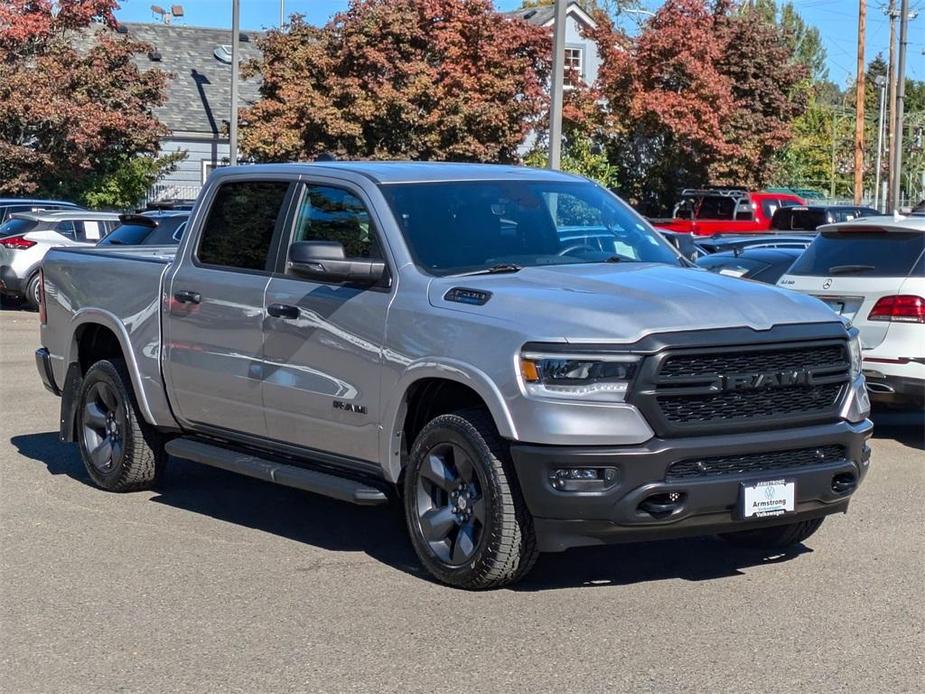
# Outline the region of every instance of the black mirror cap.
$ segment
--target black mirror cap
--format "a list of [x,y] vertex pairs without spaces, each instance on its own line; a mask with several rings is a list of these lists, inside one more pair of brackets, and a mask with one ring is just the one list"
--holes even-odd
[[386,274],[386,266],[384,261],[376,259],[346,258],[343,245],[335,241],[303,241],[294,243],[290,246],[288,267],[291,273],[303,278],[332,283],[346,283],[370,285],[380,282]]

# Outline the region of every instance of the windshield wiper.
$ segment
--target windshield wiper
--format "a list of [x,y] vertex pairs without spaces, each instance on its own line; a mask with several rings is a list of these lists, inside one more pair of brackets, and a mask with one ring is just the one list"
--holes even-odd
[[828,274],[850,274],[867,271],[876,270],[875,266],[860,264],[848,264],[844,265],[831,266],[828,270]]
[[605,259],[603,262],[611,263],[641,262],[637,260],[617,255],[614,255]]
[[502,263],[480,270],[458,274],[453,276],[459,277],[486,274],[515,273],[521,270],[523,266],[511,263]]

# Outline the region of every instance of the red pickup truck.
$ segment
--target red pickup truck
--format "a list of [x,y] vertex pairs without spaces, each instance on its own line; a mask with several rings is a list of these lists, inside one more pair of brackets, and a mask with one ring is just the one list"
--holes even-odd
[[721,233],[753,233],[770,230],[773,212],[781,207],[805,204],[803,199],[796,195],[788,193],[752,192],[738,188],[714,188],[710,189],[686,189],[682,191],[679,202],[675,205],[672,218],[650,219],[654,226],[675,232],[690,233],[708,236]]

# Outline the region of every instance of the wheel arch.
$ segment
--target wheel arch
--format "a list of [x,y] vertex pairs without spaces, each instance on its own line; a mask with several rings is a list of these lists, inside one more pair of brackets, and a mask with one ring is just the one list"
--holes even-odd
[[151,424],[157,424],[152,414],[128,333],[120,320],[114,315],[101,309],[90,308],[82,310],[75,314],[72,320],[72,336],[66,364],[78,364],[82,376],[92,364],[102,359],[113,358],[120,358],[125,361],[137,403],[145,420]]
[[499,390],[486,374],[467,366],[450,362],[431,363],[409,367],[393,390],[398,394],[383,413],[384,434],[381,445],[381,458],[386,478],[397,482],[401,474],[405,455],[413,442],[413,436],[433,417],[452,411],[472,407],[485,407],[502,438],[517,439],[517,434],[512,417]]

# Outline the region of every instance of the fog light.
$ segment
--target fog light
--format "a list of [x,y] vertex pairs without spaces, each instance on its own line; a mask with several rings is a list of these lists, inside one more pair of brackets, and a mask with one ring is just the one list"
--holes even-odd
[[562,491],[589,491],[602,490],[613,485],[617,478],[617,468],[586,468],[563,468],[555,469],[550,475],[550,482],[555,489]]

